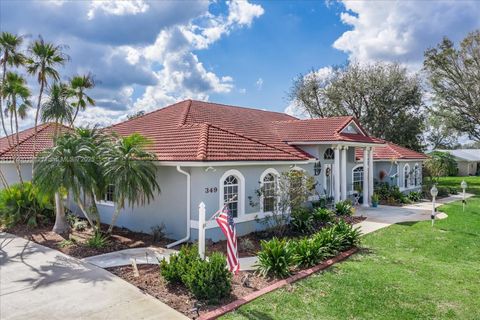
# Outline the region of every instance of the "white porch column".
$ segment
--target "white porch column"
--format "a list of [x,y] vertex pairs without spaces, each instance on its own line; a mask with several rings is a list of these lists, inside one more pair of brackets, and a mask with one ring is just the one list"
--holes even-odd
[[368,178],[369,190],[369,194],[370,198],[369,199],[369,203],[371,203],[371,196],[373,195],[374,191],[373,172],[373,147],[371,148],[369,148],[369,163]]
[[334,151],[334,202],[336,203],[340,201],[340,148],[339,146],[335,146]]
[[369,169],[368,171],[369,153],[368,148],[365,147],[363,151],[363,202],[363,206],[365,207],[369,207],[369,202],[370,198],[369,194],[368,175]]
[[348,146],[343,146],[341,154],[341,199],[346,201],[347,197],[347,175],[346,164],[347,152]]

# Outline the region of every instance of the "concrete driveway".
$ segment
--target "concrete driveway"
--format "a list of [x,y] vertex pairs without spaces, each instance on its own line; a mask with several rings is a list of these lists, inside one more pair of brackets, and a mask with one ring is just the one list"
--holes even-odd
[[188,319],[188,318],[156,299],[144,293],[134,286],[123,280],[100,268],[63,254],[57,251],[6,233],[0,233],[0,319],[116,319]]
[[[376,208],[367,208],[361,207],[357,208],[355,215],[361,216],[365,216],[367,219],[355,225],[359,227],[363,234],[367,234],[385,227],[398,223],[410,221],[422,221],[431,219],[432,206],[431,202],[424,201],[422,202],[398,207],[396,206],[386,206],[380,205]],[[462,200],[462,195],[452,195],[452,196],[440,199],[436,203],[436,207],[452,202]],[[446,213],[438,212],[437,213],[436,219],[442,219],[447,217]],[[472,194],[466,194],[466,198],[473,196]]]

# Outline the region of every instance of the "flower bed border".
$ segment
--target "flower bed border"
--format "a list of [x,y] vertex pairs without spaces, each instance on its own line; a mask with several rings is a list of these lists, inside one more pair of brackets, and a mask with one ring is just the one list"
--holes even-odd
[[307,277],[317,272],[327,268],[338,262],[345,260],[359,250],[356,246],[353,248],[343,252],[331,259],[325,261],[320,264],[310,268],[299,271],[298,273],[285,279],[280,280],[268,286],[251,293],[224,306],[218,308],[200,316],[198,320],[208,320],[215,319],[238,308],[243,305],[248,303],[265,294],[273,291]]

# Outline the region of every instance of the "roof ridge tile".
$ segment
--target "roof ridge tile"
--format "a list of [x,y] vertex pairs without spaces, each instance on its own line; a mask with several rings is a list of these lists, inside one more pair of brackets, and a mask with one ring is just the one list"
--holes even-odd
[[204,160],[207,158],[208,144],[208,134],[210,125],[207,123],[202,123],[200,129],[199,139],[199,143],[197,153],[197,159],[200,160]]
[[[299,156],[293,153],[274,146],[261,141],[232,131],[223,128],[210,124],[210,126],[219,130],[232,134],[237,136],[254,142],[279,151],[286,153],[290,155],[297,156]],[[309,159],[305,154],[307,153],[302,150],[300,151],[305,155],[302,155],[305,159]]]

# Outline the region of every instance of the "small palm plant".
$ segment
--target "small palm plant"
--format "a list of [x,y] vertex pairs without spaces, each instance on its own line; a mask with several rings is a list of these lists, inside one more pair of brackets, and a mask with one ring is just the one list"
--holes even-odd
[[121,210],[125,208],[126,202],[132,208],[136,205],[143,205],[150,202],[154,197],[155,192],[160,192],[160,188],[156,179],[156,168],[153,162],[155,156],[151,153],[145,150],[149,140],[139,134],[134,134],[115,140],[111,146],[104,148],[104,167],[106,180],[114,186],[114,195],[115,209],[108,232],[111,233]]
[[88,160],[92,158],[92,150],[85,144],[83,140],[73,133],[67,133],[58,137],[54,147],[41,152],[35,161],[34,165],[36,174],[34,178],[34,183],[45,192],[55,195],[56,204],[57,208],[56,213],[56,221],[53,231],[60,234],[65,233],[68,229],[68,224],[62,206],[57,202],[62,190],[68,193],[72,192],[74,200],[93,228],[97,228],[90,215],[87,211],[81,197],[82,190],[90,190],[94,184],[95,175]]

